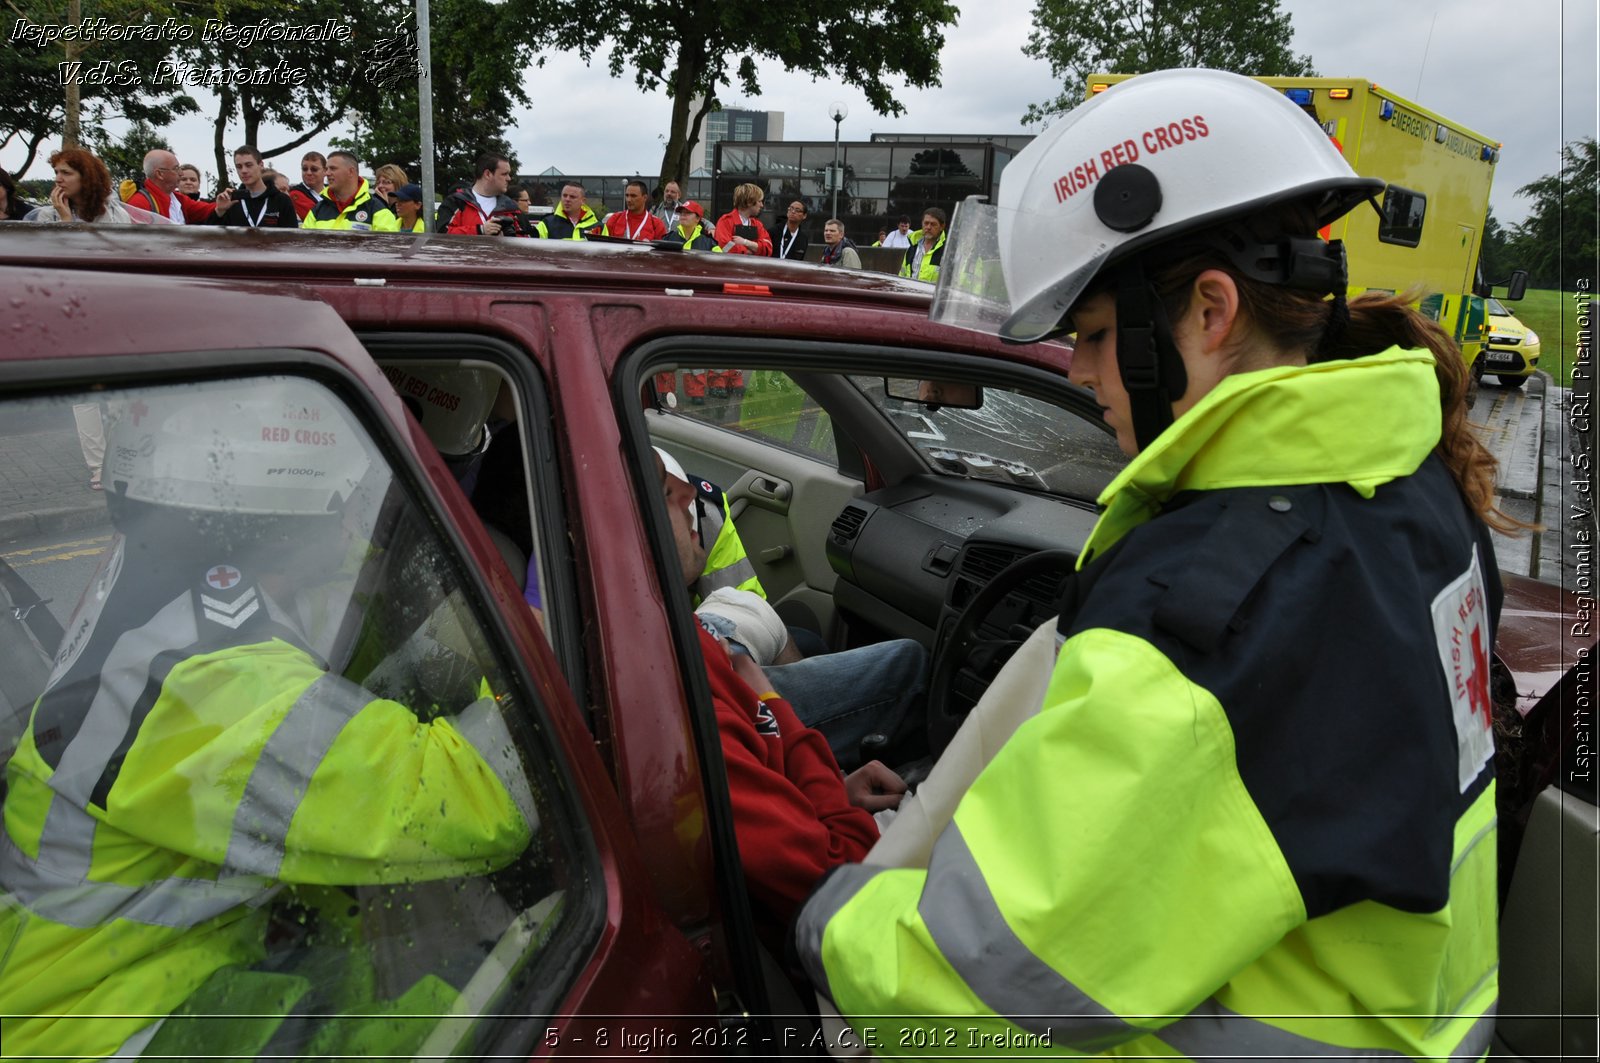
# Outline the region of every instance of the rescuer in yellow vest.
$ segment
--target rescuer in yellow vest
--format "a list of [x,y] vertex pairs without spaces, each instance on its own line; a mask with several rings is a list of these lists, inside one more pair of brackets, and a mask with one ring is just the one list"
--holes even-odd
[[[497,704],[480,680],[465,683],[458,713],[427,718],[348,679],[327,658],[358,656],[404,634],[362,621],[372,593],[355,591],[366,558],[383,553],[372,529],[396,527],[392,479],[376,450],[327,392],[305,380],[266,378],[176,389],[108,404],[106,501],[118,534],[71,621],[56,666],[8,768],[4,832],[1,836],[0,1005],[6,1054],[94,1057],[159,1050],[163,1020],[200,988],[221,978],[242,986],[268,951],[274,901],[333,901],[326,923],[347,925],[355,909],[350,888],[484,875],[507,865],[527,847],[538,816]],[[452,991],[426,978],[430,1012],[448,1006]],[[361,670],[368,680],[393,662],[371,660]],[[209,1050],[228,1052],[221,1026]]]
[[[921,850],[896,844],[901,823],[929,822],[903,807],[879,846],[909,855],[836,868],[798,915],[796,945],[805,970],[851,1025],[890,1054],[1123,1055],[1140,1058],[1478,1058],[1489,1048],[1497,995],[1496,809],[1488,672],[1501,591],[1485,520],[1512,527],[1493,507],[1493,463],[1464,420],[1465,365],[1450,339],[1398,296],[1371,292],[1347,304],[1343,249],[1317,230],[1382,191],[1383,182],[1357,176],[1318,126],[1275,90],[1220,71],[1170,70],[1132,78],[1070,112],[1007,166],[996,206],[963,202],[948,241],[934,316],[1027,342],[1075,331],[1071,380],[1090,389],[1131,462],[1098,499],[1103,511],[1064,594],[1042,695],[1011,710],[1018,723],[974,762]],[[949,287],[979,275],[963,261],[1001,261],[1010,305]]]

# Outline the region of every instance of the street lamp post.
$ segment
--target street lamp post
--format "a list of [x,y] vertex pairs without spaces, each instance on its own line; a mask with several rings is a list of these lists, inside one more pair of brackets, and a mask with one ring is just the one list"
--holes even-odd
[[432,115],[431,54],[431,25],[429,0],[415,0],[418,25],[418,48],[419,128],[421,147],[421,180],[423,192],[423,216],[427,222],[426,228],[432,232],[435,216],[434,133]]
[[839,188],[842,183],[842,176],[840,168],[840,125],[849,112],[845,103],[837,101],[829,105],[829,114],[835,124],[835,144],[834,163],[831,174],[832,180],[832,218],[839,218],[838,202]]

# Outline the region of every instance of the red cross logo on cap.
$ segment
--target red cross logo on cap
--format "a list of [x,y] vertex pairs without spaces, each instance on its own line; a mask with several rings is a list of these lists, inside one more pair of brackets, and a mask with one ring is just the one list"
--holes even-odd
[[224,590],[228,589],[242,578],[242,574],[236,569],[224,564],[215,566],[208,570],[205,577],[207,584],[212,588]]

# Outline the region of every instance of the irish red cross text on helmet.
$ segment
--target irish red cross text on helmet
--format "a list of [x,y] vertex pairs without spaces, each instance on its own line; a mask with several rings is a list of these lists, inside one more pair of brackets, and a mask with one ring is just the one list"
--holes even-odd
[[1113,86],[1055,122],[1008,165],[1002,178],[998,205],[964,201],[952,223],[932,317],[1027,343],[1060,331],[1073,302],[1107,268],[1171,239],[1285,201],[1306,200],[1324,225],[1381,191],[1383,181],[1358,176],[1316,123],[1278,91],[1239,75],[1212,70],[1169,70],[1143,75]]

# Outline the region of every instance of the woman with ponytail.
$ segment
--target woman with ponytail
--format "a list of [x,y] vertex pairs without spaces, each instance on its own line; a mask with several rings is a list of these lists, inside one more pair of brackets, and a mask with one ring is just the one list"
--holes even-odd
[[[1363,294],[1348,300],[1344,249],[1319,233],[1381,192],[1384,182],[1356,175],[1319,126],[1278,92],[1236,74],[1177,69],[1129,79],[1076,108],[1007,166],[996,208],[962,204],[950,236],[934,317],[995,327],[1014,343],[1076,333],[1070,378],[1093,394],[1131,462],[1099,498],[1102,512],[1042,642],[1049,682],[1005,715],[1021,720],[971,777],[919,866],[843,865],[821,882],[796,921],[798,955],[824,996],[880,1044],[943,1046],[935,1016],[963,1015],[964,1044],[1154,1058],[1480,1058],[1489,1046],[1497,997],[1496,811],[1488,675],[1501,594],[1487,523],[1516,526],[1493,509],[1493,461],[1465,426],[1466,367],[1456,346],[1401,295]],[[1009,304],[999,313],[986,284],[1001,264]],[[1003,672],[994,690],[1031,689]]]

